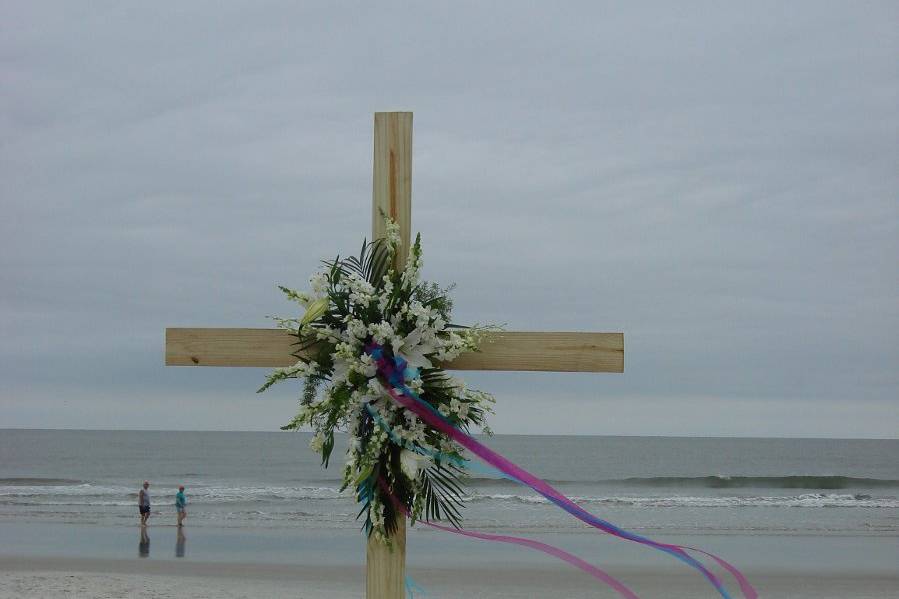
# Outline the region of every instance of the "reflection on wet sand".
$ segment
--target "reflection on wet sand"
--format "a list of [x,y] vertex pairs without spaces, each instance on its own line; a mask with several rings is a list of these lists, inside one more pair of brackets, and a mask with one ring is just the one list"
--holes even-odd
[[177,532],[175,548],[175,558],[183,558],[185,555],[185,547],[186,539],[182,529],[178,527]]
[[139,557],[144,558],[149,557],[150,545],[150,540],[145,526],[140,526],[140,538],[138,548]]

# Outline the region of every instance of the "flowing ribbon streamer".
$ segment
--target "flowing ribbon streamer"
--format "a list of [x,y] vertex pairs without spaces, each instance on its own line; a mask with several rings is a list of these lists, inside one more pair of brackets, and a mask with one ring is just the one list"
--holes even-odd
[[[383,347],[371,342],[365,350],[376,361],[386,391],[395,401],[415,414],[429,425],[442,432],[492,466],[529,487],[585,523],[614,536],[656,548],[670,554],[700,571],[724,599],[732,599],[719,579],[697,560],[688,554],[687,550],[695,551],[711,558],[733,575],[746,599],[757,599],[758,595],[754,588],[738,569],[718,556],[693,547],[658,542],[622,529],[589,513],[547,483],[477,441],[457,428],[433,407],[405,385],[406,361],[400,357],[394,357],[392,361],[384,356]],[[417,371],[409,373],[417,376]]]
[[[424,520],[418,520],[423,524],[443,531],[479,539],[515,544],[541,551],[564,561],[576,567],[607,584],[614,589],[623,597],[630,599],[639,599],[629,588],[603,570],[560,548],[527,538],[492,534],[443,526]],[[450,461],[460,466],[516,481],[509,476],[493,468],[443,452],[429,450],[403,440],[381,416],[371,404],[366,404],[367,411],[373,419],[388,435],[394,443],[409,450],[436,460]],[[398,510],[409,516],[407,509],[390,490],[383,479],[379,478],[379,485]],[[412,599],[414,599],[413,589],[410,585],[411,580],[407,576],[406,587]],[[424,591],[419,586],[415,585],[419,590]]]
[[418,592],[422,597],[427,596],[426,590],[419,585],[409,576],[405,576],[404,580],[405,588],[407,592],[410,599],[415,599],[415,593]]
[[[477,532],[464,529],[445,526],[419,519],[419,522],[436,529],[473,538],[518,545],[537,550],[558,558],[578,568],[596,578],[604,582],[626,599],[640,599],[637,595],[622,583],[601,569],[568,552],[553,546],[527,538]],[[390,498],[396,509],[408,516],[408,510],[390,490],[385,480],[379,476],[378,483],[382,490]]]

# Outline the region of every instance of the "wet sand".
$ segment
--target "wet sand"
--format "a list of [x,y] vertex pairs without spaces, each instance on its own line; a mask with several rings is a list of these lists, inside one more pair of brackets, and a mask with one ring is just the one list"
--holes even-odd
[[[222,597],[227,599],[269,597],[277,598],[328,599],[362,597],[363,572],[361,567],[317,566],[249,563],[220,563],[126,559],[35,557],[0,557],[0,599],[51,597],[93,597],[105,599],[139,596],[160,599]],[[614,593],[597,585],[589,578],[564,567],[516,568],[513,563],[489,569],[410,569],[409,574],[425,588],[429,597],[504,599],[542,597],[615,597]],[[845,599],[852,598],[867,599],[895,597],[899,588],[899,576],[848,572],[836,574],[748,571],[762,597]],[[683,571],[628,570],[615,571],[639,596],[679,599],[717,596],[701,579]]]

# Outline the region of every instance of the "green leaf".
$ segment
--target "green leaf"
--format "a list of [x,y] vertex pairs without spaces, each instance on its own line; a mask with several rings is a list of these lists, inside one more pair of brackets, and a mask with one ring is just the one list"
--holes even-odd
[[373,471],[373,466],[370,465],[358,474],[355,479],[353,483],[357,486],[370,477]]

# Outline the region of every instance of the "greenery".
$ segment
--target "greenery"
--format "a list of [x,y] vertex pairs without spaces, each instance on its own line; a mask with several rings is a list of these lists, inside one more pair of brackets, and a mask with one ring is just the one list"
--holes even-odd
[[492,410],[492,396],[465,387],[464,383],[443,370],[439,365],[466,351],[475,351],[485,327],[461,327],[450,323],[453,304],[449,294],[453,287],[419,280],[421,264],[421,240],[417,236],[403,270],[394,267],[399,239],[396,224],[388,222],[388,237],[364,244],[357,255],[324,262],[324,268],[310,279],[311,293],[302,293],[281,286],[287,297],[306,308],[302,318],[276,318],[278,324],[296,337],[294,366],[273,371],[259,391],[290,378],[304,382],[299,413],[281,429],[292,431],[309,425],[315,433],[311,445],[320,454],[325,468],[332,458],[335,431],[344,430],[352,436],[345,460],[342,490],[353,489],[360,504],[365,531],[389,539],[397,527],[397,501],[415,519],[445,520],[458,527],[461,523],[466,470],[461,448],[443,434],[420,421],[415,415],[396,404],[382,388],[386,384],[365,348],[371,343],[377,343],[389,359],[399,355],[411,365],[404,386],[462,430],[469,431],[473,425],[489,432],[485,419]]

